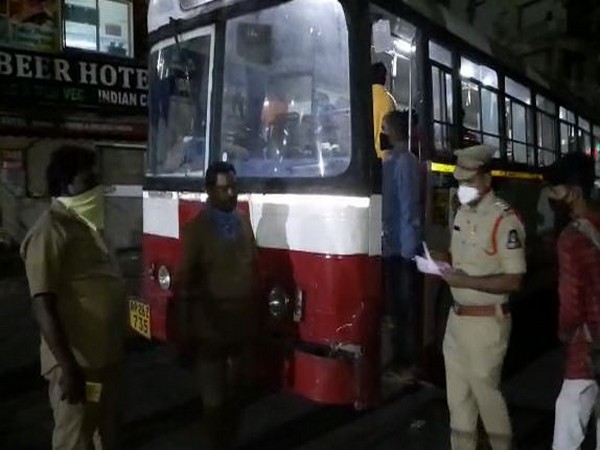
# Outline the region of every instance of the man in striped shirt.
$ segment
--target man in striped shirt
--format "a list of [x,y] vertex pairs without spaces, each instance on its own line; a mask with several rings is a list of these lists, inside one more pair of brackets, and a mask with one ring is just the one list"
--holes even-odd
[[[551,186],[547,190],[556,213],[570,216],[570,222],[561,233],[558,240],[559,288],[560,305],[559,314],[559,336],[566,346],[565,374],[562,388],[556,403],[556,413],[553,450],[572,450],[579,449],[585,437],[588,422],[597,400],[599,389],[594,377],[589,356],[590,341],[600,336],[600,215],[590,209],[589,202],[595,178],[593,159],[581,154],[571,152],[552,166],[548,176]],[[597,423],[597,433],[600,438],[600,421]],[[600,439],[596,447],[600,450]]]

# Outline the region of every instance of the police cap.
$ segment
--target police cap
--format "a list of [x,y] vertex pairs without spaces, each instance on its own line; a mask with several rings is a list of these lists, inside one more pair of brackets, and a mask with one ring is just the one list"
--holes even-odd
[[477,145],[454,151],[457,158],[454,174],[455,179],[459,181],[465,181],[470,179],[483,169],[486,169],[492,159],[494,152],[493,148],[485,145]]

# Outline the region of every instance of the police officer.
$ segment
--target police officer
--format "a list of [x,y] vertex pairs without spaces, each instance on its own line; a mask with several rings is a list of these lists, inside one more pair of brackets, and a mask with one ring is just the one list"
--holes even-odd
[[489,165],[493,152],[489,147],[479,145],[457,151],[457,161],[454,176],[459,181],[458,198],[461,205],[455,218],[451,242],[451,268],[442,274],[451,288],[454,301],[449,316],[443,346],[446,370],[447,398],[450,414],[452,450],[475,450],[477,446],[477,422],[480,415],[494,450],[510,449],[511,443],[511,427],[506,405],[499,388],[502,367],[508,344],[511,326],[508,298],[509,294],[520,289],[523,275],[526,271],[525,252],[525,234],[523,226],[515,212],[504,202],[495,196],[491,186],[492,178]]
[[126,314],[126,296],[125,285],[114,257],[108,249],[103,236],[104,222],[103,192],[97,181],[95,154],[83,148],[66,146],[54,151],[47,169],[48,190],[53,199],[47,211],[43,213],[24,239],[21,249],[29,285],[33,315],[41,330],[41,344],[40,348],[41,370],[49,385],[48,393],[54,419],[52,448],[56,450],[88,450],[94,447],[109,450],[119,448],[118,429],[121,368],[123,363]]

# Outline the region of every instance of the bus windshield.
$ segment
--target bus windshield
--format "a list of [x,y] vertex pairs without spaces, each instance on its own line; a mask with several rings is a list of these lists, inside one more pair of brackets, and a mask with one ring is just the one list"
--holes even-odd
[[210,68],[212,64],[212,30],[202,30],[185,34],[155,46],[150,56],[149,69],[149,110],[150,118],[148,164],[148,169],[151,175],[166,176],[202,176],[205,168],[207,144],[208,140]]
[[[343,8],[337,0],[294,0],[278,6],[234,18],[226,22],[223,73],[212,72],[213,32],[189,33],[161,48],[155,47],[150,58],[150,119],[149,172],[155,176],[202,176],[208,160],[222,160],[234,163],[239,177],[277,178],[296,177],[327,177],[339,175],[348,168],[351,157],[351,142],[348,31]],[[222,80],[222,100],[218,108],[210,106],[212,78]],[[218,139],[209,139],[210,128],[219,130]],[[218,143],[209,149],[208,142]]]

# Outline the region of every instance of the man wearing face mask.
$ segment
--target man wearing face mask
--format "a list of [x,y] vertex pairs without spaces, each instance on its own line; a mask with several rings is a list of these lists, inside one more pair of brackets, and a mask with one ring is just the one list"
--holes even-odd
[[175,287],[179,320],[179,329],[183,362],[194,366],[200,386],[203,402],[203,422],[212,450],[226,450],[232,448],[235,436],[235,419],[239,412],[239,402],[236,398],[242,383],[241,375],[242,369],[248,370],[253,364],[248,359],[257,332],[258,312],[255,295],[257,284],[257,250],[252,228],[248,220],[237,211],[237,190],[234,166],[224,162],[218,162],[211,165],[206,172],[206,186],[208,194],[208,202],[205,209],[185,227],[183,234],[182,255]]
[[[546,191],[556,211],[563,211],[570,221],[562,231],[557,241],[559,274],[559,337],[566,346],[566,355],[564,381],[556,405],[553,450],[579,449],[584,440],[588,422],[596,404],[599,390],[589,355],[590,341],[600,339],[600,214],[592,210],[589,204],[595,178],[594,160],[581,153],[570,153],[559,160],[551,167],[547,178],[551,185]],[[600,421],[596,417],[597,448],[600,448]]]
[[451,268],[442,274],[451,288],[454,302],[449,315],[443,347],[446,370],[447,398],[450,414],[452,450],[475,450],[477,446],[477,422],[480,415],[493,450],[510,449],[512,433],[507,408],[499,388],[502,367],[508,344],[511,326],[508,295],[519,290],[526,269],[524,228],[515,212],[493,193],[490,167],[493,151],[485,146],[474,146],[456,152],[457,160],[454,176],[459,182],[458,197],[461,204],[454,221],[451,244]]
[[114,258],[109,254],[101,233],[104,226],[103,193],[94,173],[95,155],[91,151],[75,147],[65,147],[53,152],[47,171],[48,190],[53,199],[51,205],[31,229],[22,244],[21,253],[24,260],[32,301],[32,310],[41,332],[41,370],[49,385],[49,395],[55,423],[52,442],[53,450],[87,450],[93,447],[111,450],[117,448],[118,386],[126,320],[125,286]]

